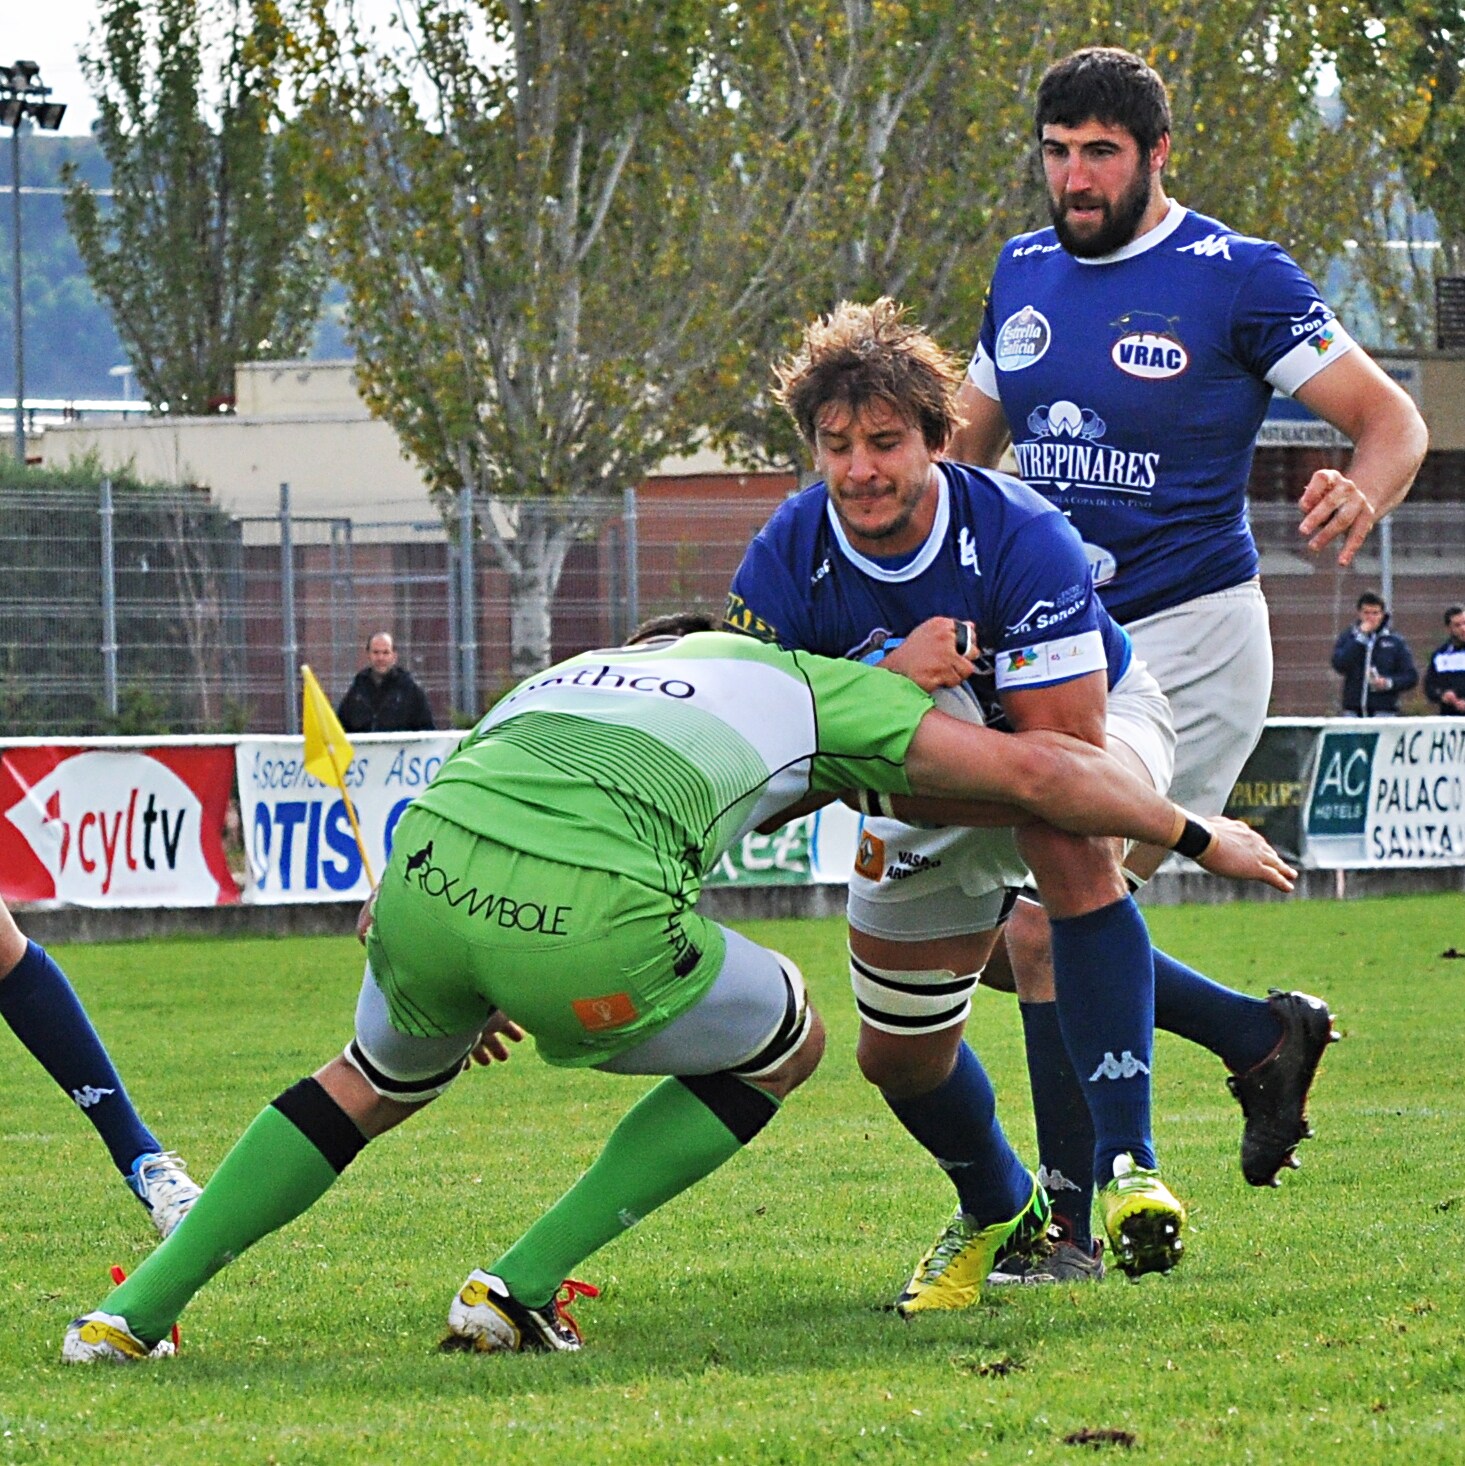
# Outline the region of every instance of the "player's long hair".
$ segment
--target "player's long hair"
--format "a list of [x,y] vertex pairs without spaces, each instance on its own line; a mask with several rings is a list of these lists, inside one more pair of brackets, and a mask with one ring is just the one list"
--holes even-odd
[[858,414],[870,402],[884,402],[919,429],[929,450],[942,450],[958,424],[954,400],[964,375],[964,364],[906,317],[906,308],[885,296],[868,305],[845,301],[805,327],[799,350],[773,368],[778,384],[774,396],[785,407],[808,445],[815,444],[818,416],[833,403]]

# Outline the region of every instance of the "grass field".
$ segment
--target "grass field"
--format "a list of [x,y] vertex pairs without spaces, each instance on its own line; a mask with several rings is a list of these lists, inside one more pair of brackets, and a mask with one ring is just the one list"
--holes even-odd
[[[1156,1063],[1156,1129],[1168,1180],[1193,1206],[1186,1263],[1170,1278],[1006,1292],[966,1312],[904,1324],[882,1309],[950,1210],[952,1193],[856,1075],[840,921],[753,923],[745,929],[800,961],[831,1030],[825,1066],[747,1153],[594,1258],[580,1272],[605,1291],[576,1310],[589,1343],[579,1356],[445,1357],[434,1352],[452,1292],[575,1177],[646,1081],[552,1071],[523,1050],[508,1067],[475,1073],[415,1122],[369,1149],[312,1212],[226,1269],[184,1315],[181,1358],[133,1369],[63,1369],[56,1360],[66,1319],[101,1300],[108,1263],[136,1264],[152,1233],[88,1128],[7,1031],[0,1028],[0,1280],[8,1306],[0,1350],[0,1461],[402,1462],[465,1458],[512,1462],[1075,1461],[1091,1454],[1065,1441],[1081,1431],[1128,1433],[1100,1449],[1116,1459],[1176,1462],[1465,1461],[1465,1097],[1460,1062],[1465,965],[1440,954],[1465,947],[1465,901],[1447,896],[1357,902],[1163,909],[1148,913],[1157,943],[1241,988],[1298,987],[1329,996],[1348,1040],[1330,1051],[1311,1107],[1319,1134],[1279,1192],[1246,1188],[1235,1160],[1240,1118],[1214,1059],[1162,1037]],[[58,950],[153,1127],[205,1177],[262,1105],[346,1041],[360,970],[359,948],[345,938],[77,947]],[[1033,1143],[1013,1000],[980,993],[970,1032],[995,1078],[1013,1140],[1030,1156]]]

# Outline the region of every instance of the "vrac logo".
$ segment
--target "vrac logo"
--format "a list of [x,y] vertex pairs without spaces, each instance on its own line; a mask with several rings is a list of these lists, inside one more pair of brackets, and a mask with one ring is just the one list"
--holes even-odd
[[1199,240],[1177,248],[1177,253],[1190,253],[1199,258],[1207,258],[1219,255],[1230,261],[1229,240],[1232,236],[1212,233]]
[[1189,366],[1188,352],[1177,333],[1179,317],[1167,317],[1154,312],[1129,311],[1112,323],[1121,333],[1111,349],[1111,358],[1116,366],[1127,375],[1144,380],[1161,380],[1180,376]]

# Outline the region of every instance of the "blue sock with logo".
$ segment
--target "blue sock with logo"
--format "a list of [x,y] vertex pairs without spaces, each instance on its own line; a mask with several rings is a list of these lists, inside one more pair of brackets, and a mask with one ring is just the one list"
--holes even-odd
[[1039,1178],[1048,1193],[1055,1219],[1071,1242],[1086,1249],[1092,1241],[1091,1222],[1095,1137],[1086,1097],[1064,1043],[1055,1001],[1020,1004],[1040,1161]]
[[1111,1180],[1114,1159],[1127,1151],[1142,1168],[1156,1165],[1150,1123],[1150,1088],[1154,1019],[1154,972],[1148,931],[1133,897],[1128,897],[1080,917],[1051,921],[1055,987],[1061,1032],[1088,1103],[1096,1137],[1093,1171],[1098,1186]]
[[4,1019],[22,1043],[85,1114],[104,1141],[118,1170],[127,1177],[137,1156],[163,1149],[138,1116],[108,1055],[67,978],[41,946],[31,940],[21,960],[0,981],[0,1018]]
[[1155,994],[1155,1023],[1158,1028],[1195,1042],[1216,1054],[1233,1073],[1242,1074],[1269,1056],[1283,1035],[1281,1021],[1266,1001],[1221,986],[1156,948],[1154,952]]
[[982,1064],[968,1044],[961,1044],[951,1075],[938,1088],[911,1099],[894,1099],[885,1095],[886,1103],[908,1132],[932,1155],[954,1183],[963,1213],[980,1227],[1013,1218],[1033,1193],[1031,1175],[1007,1140],[996,1115],[996,1095]]

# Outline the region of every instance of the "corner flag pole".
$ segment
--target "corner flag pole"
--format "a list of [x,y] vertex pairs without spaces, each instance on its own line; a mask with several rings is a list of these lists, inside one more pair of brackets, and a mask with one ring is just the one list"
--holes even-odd
[[376,883],[354,806],[345,785],[345,774],[354,756],[354,751],[330,703],[310,667],[302,663],[304,751],[304,763],[306,770],[327,785],[339,789],[369,884],[374,889]]

